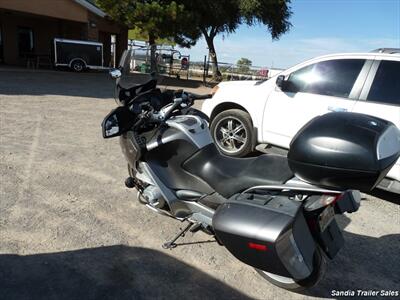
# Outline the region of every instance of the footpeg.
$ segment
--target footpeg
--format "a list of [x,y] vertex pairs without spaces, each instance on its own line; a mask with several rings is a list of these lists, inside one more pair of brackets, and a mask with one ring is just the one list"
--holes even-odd
[[125,186],[128,188],[134,188],[136,187],[136,183],[134,178],[133,177],[130,177],[126,178],[125,182]]
[[201,223],[196,223],[191,229],[190,227],[190,232],[193,233],[195,233],[199,231],[200,229],[201,231],[202,225]]

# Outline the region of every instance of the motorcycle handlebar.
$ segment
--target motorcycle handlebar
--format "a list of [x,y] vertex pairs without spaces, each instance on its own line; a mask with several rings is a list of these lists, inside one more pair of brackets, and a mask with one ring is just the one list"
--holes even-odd
[[189,96],[191,100],[202,100],[207,99],[212,97],[212,95],[211,94],[197,95],[199,94],[189,93]]
[[175,97],[174,102],[164,107],[165,110],[161,109],[162,113],[154,113],[152,109],[149,109],[148,104],[142,106],[142,113],[139,117],[140,121],[134,126],[139,126],[143,124],[143,123],[147,118],[153,122],[161,122],[167,120],[175,109],[179,107],[183,103],[189,106],[191,106],[195,100],[200,100],[207,99],[213,96],[210,94],[201,95],[192,93],[186,93],[182,92],[181,97]]

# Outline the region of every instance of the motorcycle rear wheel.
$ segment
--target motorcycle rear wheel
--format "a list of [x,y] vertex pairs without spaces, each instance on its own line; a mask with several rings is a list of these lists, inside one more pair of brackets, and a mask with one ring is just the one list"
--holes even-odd
[[314,255],[314,268],[312,273],[306,278],[300,281],[296,281],[292,278],[285,277],[270,273],[259,269],[255,269],[263,278],[274,285],[287,290],[295,292],[300,292],[310,288],[316,285],[322,278],[326,270],[327,261],[321,249],[318,246]]

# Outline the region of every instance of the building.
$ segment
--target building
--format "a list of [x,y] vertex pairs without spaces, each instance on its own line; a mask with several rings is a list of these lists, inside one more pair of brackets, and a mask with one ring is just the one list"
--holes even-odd
[[94,4],[94,0],[0,0],[0,63],[12,65],[26,65],[27,54],[38,55],[51,58],[54,38],[61,38],[102,42],[104,46],[104,66],[112,66],[114,58],[118,61],[119,57],[127,47],[128,33],[128,28],[111,20],[105,13]]

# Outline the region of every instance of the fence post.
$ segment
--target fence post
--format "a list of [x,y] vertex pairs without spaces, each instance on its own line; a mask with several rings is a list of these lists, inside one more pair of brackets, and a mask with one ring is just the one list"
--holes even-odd
[[204,58],[203,69],[203,84],[206,85],[206,69],[207,57],[205,54]]
[[186,78],[187,76],[187,81],[189,79],[190,65],[190,55],[188,55],[188,59],[187,74]]

